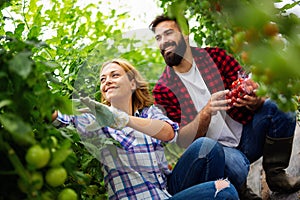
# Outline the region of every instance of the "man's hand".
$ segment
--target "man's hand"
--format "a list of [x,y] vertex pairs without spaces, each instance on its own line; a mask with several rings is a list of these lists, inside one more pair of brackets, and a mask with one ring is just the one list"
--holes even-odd
[[115,108],[111,107],[95,101],[87,97],[82,98],[82,96],[80,99],[82,103],[83,103],[89,107],[91,111],[95,116],[98,123],[99,124],[95,125],[91,126],[95,128],[99,126],[104,127],[106,126],[117,129],[121,129],[125,127],[128,123],[129,122],[129,118],[128,114]]
[[257,97],[256,95],[246,95],[242,98],[237,98],[236,102],[232,105],[237,107],[241,107],[245,106],[248,110],[255,111],[261,107],[264,102],[264,98]]
[[202,111],[211,116],[216,114],[218,112],[216,111],[227,110],[231,107],[227,105],[231,102],[231,99],[226,99],[225,96],[229,91],[230,90],[223,90],[225,91],[220,91],[212,94],[210,99],[209,101],[203,109]]

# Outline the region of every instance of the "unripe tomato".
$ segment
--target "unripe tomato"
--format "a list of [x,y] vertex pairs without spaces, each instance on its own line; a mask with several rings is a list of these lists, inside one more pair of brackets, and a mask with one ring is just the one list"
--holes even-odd
[[30,179],[26,181],[28,181],[28,183],[25,183],[20,177],[17,182],[19,188],[22,192],[27,193],[29,188],[29,187],[33,190],[40,190],[42,188],[43,184],[43,176],[41,172],[34,172],[30,175]]
[[55,199],[53,193],[49,192],[51,191],[45,191],[47,192],[43,192],[41,195],[41,200],[51,200]]
[[85,190],[86,194],[88,194],[89,196],[93,196],[97,194],[98,193],[98,189],[99,189],[97,185],[90,185],[86,188],[86,192]]
[[22,192],[26,193],[27,192],[27,188],[26,185],[22,179],[18,179],[17,183],[18,187]]
[[31,182],[35,190],[40,190],[42,188],[43,184],[43,176],[41,172],[33,172],[31,176]]
[[50,168],[46,173],[45,179],[48,184],[53,187],[56,187],[63,184],[65,181],[67,177],[67,172],[64,167],[59,166],[59,167]]
[[50,152],[48,148],[43,148],[39,145],[37,144],[32,146],[28,149],[28,150],[25,156],[27,163],[35,167],[36,168],[41,168],[47,165],[48,162],[50,158]]
[[58,200],[76,200],[78,199],[78,195],[77,194],[73,189],[69,188],[66,188],[64,189],[60,192],[58,196]]

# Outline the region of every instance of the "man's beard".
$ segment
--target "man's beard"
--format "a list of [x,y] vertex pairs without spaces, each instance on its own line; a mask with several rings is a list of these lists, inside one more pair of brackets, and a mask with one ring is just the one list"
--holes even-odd
[[[163,47],[161,51],[161,55],[162,54],[167,65],[171,67],[179,65],[182,60],[184,55],[186,51],[187,46],[184,39],[182,35],[181,36],[177,46],[175,42],[169,42],[163,45]],[[176,46],[174,52],[168,52],[166,55],[165,53],[165,49],[169,46]]]

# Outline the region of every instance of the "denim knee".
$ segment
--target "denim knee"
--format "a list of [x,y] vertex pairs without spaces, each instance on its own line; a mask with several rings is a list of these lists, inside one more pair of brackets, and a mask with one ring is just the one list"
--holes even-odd
[[225,176],[227,176],[233,185],[237,188],[239,188],[246,182],[247,178],[250,168],[250,162],[242,152],[236,149],[228,147],[224,147],[225,157]]
[[268,137],[280,138],[284,138],[293,136],[295,131],[296,123],[296,113],[294,112],[285,112],[281,111],[278,107],[273,101],[269,100],[268,99],[265,103],[261,112],[267,115],[271,120],[270,129],[267,133]]
[[216,190],[215,195],[215,199],[238,199],[238,193],[236,189],[233,184],[228,181],[228,179],[223,180],[221,179],[216,181],[215,180]]
[[209,154],[214,154],[219,156],[220,157],[224,157],[224,155],[223,146],[221,145],[216,141],[212,139],[205,137],[201,137],[197,139],[192,143],[192,148],[197,148],[197,151],[194,152],[199,152],[199,158],[201,158],[205,157]]

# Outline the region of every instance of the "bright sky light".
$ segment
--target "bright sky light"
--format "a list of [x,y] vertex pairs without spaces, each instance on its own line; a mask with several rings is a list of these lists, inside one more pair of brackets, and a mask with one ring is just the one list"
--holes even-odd
[[[139,29],[148,29],[148,26],[155,17],[163,12],[162,8],[158,7],[158,0],[112,0],[77,0],[78,4],[84,6],[99,1],[101,2],[101,6],[99,10],[105,15],[108,15],[111,10],[115,9],[118,15],[119,14],[124,12],[128,12],[129,18],[124,19],[125,25],[126,30],[122,30],[125,32],[131,31]],[[300,6],[296,6],[289,11],[295,13],[300,17]],[[14,29],[13,25],[8,22],[5,26],[5,30],[13,31]],[[276,3],[276,6],[281,7],[286,3],[293,3],[293,0],[284,0],[283,3]],[[46,7],[48,0],[40,0]],[[8,16],[9,9],[7,7],[6,12],[2,13],[7,16]],[[18,16],[14,16],[14,18],[19,18]]]
[[[300,6],[298,3],[298,6],[296,6],[289,10],[289,12],[294,13],[299,16],[300,16]],[[285,4],[289,3],[293,3],[296,1],[290,0],[283,0],[283,2],[277,3],[274,4],[280,8],[284,6]]]
[[[110,11],[110,10],[115,9],[118,15],[119,14],[124,12],[128,12],[129,17],[126,21],[126,26],[131,29],[143,29],[147,28],[150,23],[155,17],[163,12],[162,7],[161,9],[158,5],[158,1],[156,0],[125,0],[127,1],[121,0],[98,0],[101,1],[101,6],[100,11],[105,15],[109,15]],[[82,1],[78,0],[79,4],[84,6],[89,4],[90,3],[94,3],[98,1],[96,0],[88,0]],[[130,30],[125,30],[128,31]]]

